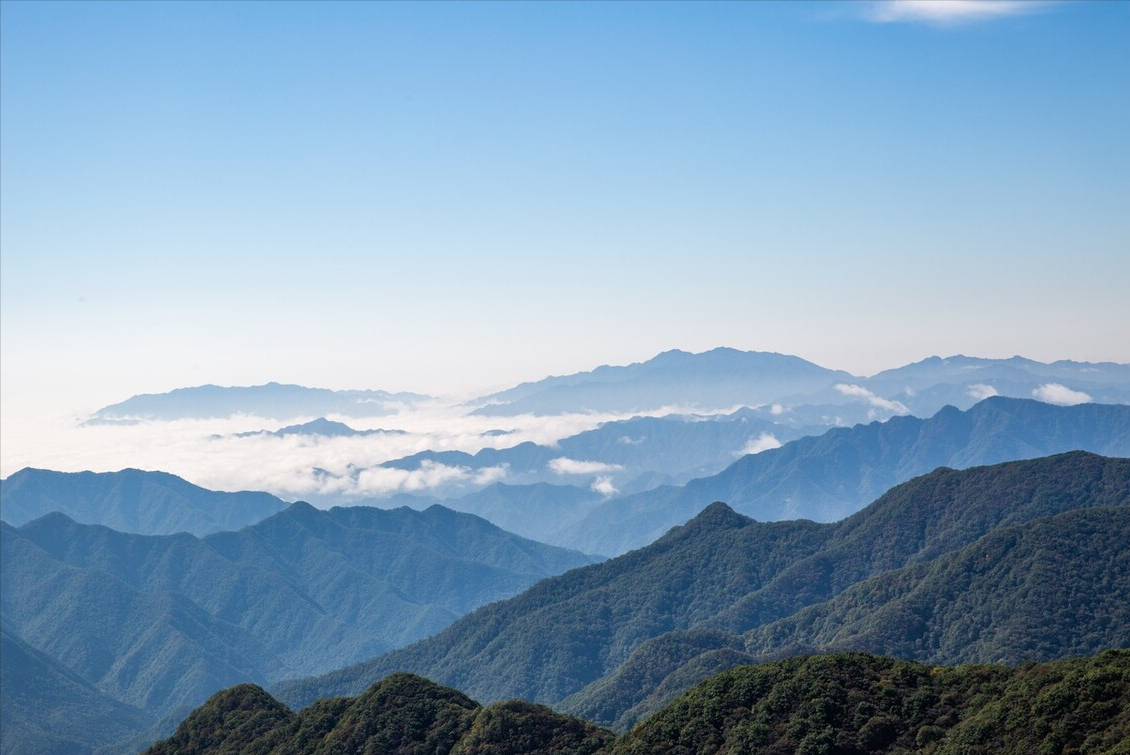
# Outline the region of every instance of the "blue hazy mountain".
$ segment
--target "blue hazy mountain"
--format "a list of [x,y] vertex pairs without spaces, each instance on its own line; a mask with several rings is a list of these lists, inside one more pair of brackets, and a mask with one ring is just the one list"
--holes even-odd
[[271,382],[263,385],[230,387],[211,385],[181,388],[158,394],[141,394],[100,409],[91,416],[92,421],[203,419],[229,417],[239,413],[280,420],[302,417],[317,417],[334,414],[352,417],[370,417],[396,414],[398,405],[418,403],[430,397],[411,393],[392,393],[376,390],[344,390],[340,391]]
[[495,483],[478,491],[459,497],[440,500],[435,498],[404,494],[377,501],[385,506],[406,506],[421,510],[436,504],[441,504],[451,509],[480,516],[505,530],[537,541],[551,543],[561,537],[561,531],[574,525],[606,498],[602,494],[578,486],[543,483],[516,485]]
[[82,472],[72,473],[26,468],[0,481],[0,518],[17,527],[56,510],[78,522],[104,525],[120,531],[142,534],[169,534],[187,532],[201,536],[220,531],[235,530],[262,520],[286,508],[290,504],[270,494],[259,492],[223,492],[208,490],[192,484],[172,474],[131,469],[107,473]]
[[624,366],[601,366],[591,371],[530,382],[479,399],[476,414],[502,416],[599,411],[632,412],[674,406],[722,409],[743,406],[760,408],[768,419],[787,425],[848,425],[905,414],[930,416],[948,404],[964,409],[993,394],[1022,398],[1044,398],[1069,403],[1089,400],[1104,403],[1130,403],[1130,365],[1062,361],[1046,364],[1021,357],[989,359],[962,356],[934,357],[868,377],[823,368],[794,356],[720,348],[699,354],[669,350],[648,361]]
[[339,437],[362,437],[374,435],[404,435],[407,431],[399,430],[373,429],[369,430],[357,430],[344,423],[330,420],[321,417],[308,422],[286,426],[274,431],[263,430],[235,433],[232,437],[251,437],[262,436],[281,437],[294,436]]
[[36,649],[118,702],[144,710],[154,720],[181,705],[197,705],[213,692],[241,681],[268,682],[335,668],[433,634],[477,606],[513,595],[544,577],[592,562],[585,556],[517,537],[479,518],[436,506],[425,511],[342,508],[322,511],[300,502],[255,525],[202,538],[187,534],[151,536],[122,533],[102,526],[80,524],[56,512],[17,528],[1,523],[0,586],[5,624]]
[[[577,487],[594,494],[582,496],[587,500],[645,490],[662,485],[674,485],[719,472],[739,457],[759,448],[774,447],[791,439],[823,431],[825,427],[798,427],[779,425],[747,408],[727,414],[709,415],[669,415],[662,417],[640,417],[604,423],[597,428],[564,438],[551,447],[527,442],[503,449],[487,448],[473,454],[460,451],[424,451],[379,465],[413,472],[431,463],[477,471],[494,469],[505,486],[516,487],[536,484]],[[440,485],[431,492],[458,510],[480,513],[473,495],[465,505],[462,496],[488,486],[472,477]],[[514,532],[537,532],[529,536],[546,541],[545,533],[563,524],[555,519],[522,522]],[[379,498],[370,501],[383,506]],[[420,506],[404,499],[406,505]]]
[[965,412],[949,406],[928,419],[907,416],[850,428],[833,428],[822,435],[800,438],[773,449],[743,457],[718,474],[693,480],[680,487],[668,486],[605,501],[592,508],[583,520],[563,529],[553,542],[587,552],[614,555],[650,542],[714,501],[726,501],[736,510],[763,522],[803,518],[824,522],[835,521],[853,513],[891,487],[941,466],[961,468],[1083,449],[1108,456],[1130,456],[1130,406],[1091,404],[1057,406],[1037,401],[996,397],[984,400]]
[[[407,671],[460,687],[482,700],[522,698],[564,706],[597,722],[611,722],[655,693],[664,682],[678,686],[680,671],[697,672],[741,663],[751,652],[789,655],[798,635],[798,629],[776,635],[764,629],[783,619],[833,633],[838,625],[811,621],[805,609],[845,595],[856,603],[839,604],[859,627],[904,643],[919,625],[923,658],[932,658],[930,647],[948,647],[946,657],[963,662],[986,662],[998,658],[1043,660],[1130,642],[1123,616],[1130,610],[1130,561],[1118,546],[1130,525],[1130,460],[1077,452],[963,470],[940,469],[894,488],[854,516],[832,525],[804,521],[756,522],[717,502],[646,548],[542,582],[514,598],[476,610],[436,636],[378,658],[318,678],[281,686],[278,693],[289,704],[307,704],[317,697],[357,693],[392,671]],[[939,620],[915,624],[917,609],[934,611]],[[869,585],[886,574],[894,581]],[[872,620],[882,610],[888,622]],[[837,647],[853,647],[837,636]]]
[[664,352],[645,362],[622,366],[602,366],[590,371],[527,383],[479,399],[485,404],[474,412],[481,415],[508,416],[519,414],[554,414],[591,411],[629,412],[654,410],[666,406],[718,409],[765,404],[780,397],[832,387],[836,383],[854,379],[849,373],[826,369],[798,357],[764,352],[744,352],[728,348],[718,348],[699,355],[676,350]]

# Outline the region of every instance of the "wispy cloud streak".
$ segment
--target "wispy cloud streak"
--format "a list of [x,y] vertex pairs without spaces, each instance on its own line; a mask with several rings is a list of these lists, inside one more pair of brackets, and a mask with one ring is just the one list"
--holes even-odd
[[880,0],[867,4],[864,14],[866,19],[879,23],[919,23],[937,26],[954,26],[1033,12],[1043,7],[1045,3],[1033,0]]

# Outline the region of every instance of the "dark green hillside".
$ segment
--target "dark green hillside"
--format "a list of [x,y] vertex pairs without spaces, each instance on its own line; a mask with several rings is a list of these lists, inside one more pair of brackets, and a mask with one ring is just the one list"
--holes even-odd
[[[561,703],[563,709],[624,730],[673,699],[680,692],[725,668],[784,655],[852,649],[939,664],[1041,660],[1089,654],[1108,648],[1130,648],[1130,605],[1125,588],[1130,582],[1130,506],[1072,511],[1010,528],[1000,528],[960,550],[942,555],[930,562],[885,572],[852,586],[834,598],[782,620],[753,629],[744,637],[720,632],[704,641],[703,630],[665,635],[643,644],[617,671]],[[676,663],[661,651],[674,644],[682,649]],[[640,667],[651,672],[648,678],[638,679]]]
[[1130,651],[1112,650],[1094,656],[1039,664],[940,667],[858,653],[801,657],[732,669],[708,679],[617,740],[612,733],[536,704],[512,700],[483,708],[463,694],[409,674],[391,675],[358,697],[324,699],[294,714],[256,687],[246,684],[217,694],[184,721],[174,736],[153,746],[145,755],[319,755],[363,753],[367,755],[702,755],[753,753],[769,755],[1030,755],[1034,753],[1076,753],[1080,755],[1125,755],[1130,744]]
[[0,694],[4,705],[0,712],[0,752],[4,755],[86,755],[96,747],[121,740],[141,730],[145,720],[141,711],[122,704],[102,693],[54,660],[34,649],[7,628],[6,622],[0,629]]
[[890,490],[861,512],[834,525],[826,548],[811,558],[800,561],[764,590],[748,595],[711,621],[711,625],[738,632],[788,615],[805,606],[828,599],[870,575],[909,564],[924,563],[942,554],[964,546],[998,527],[1010,526],[1084,507],[1120,505],[1130,502],[1130,461],[1077,452],[1044,458],[961,470],[939,469]]
[[638,643],[668,631],[683,629],[711,618],[739,597],[760,587],[793,562],[820,549],[827,536],[826,527],[806,522],[758,523],[736,514],[723,504],[716,504],[647,548],[539,583],[516,598],[484,607],[438,635],[387,656],[282,690],[282,699],[298,706],[331,694],[355,694],[376,679],[399,670],[411,671],[463,689],[486,700],[521,698],[553,703],[609,672],[625,660]]
[[1031,755],[1035,753],[1126,753],[1130,738],[1130,651],[1109,651],[1093,657],[1013,668],[994,666],[935,667],[855,653],[807,657],[733,669],[708,680],[620,739],[611,751],[615,755],[637,755],[667,753],[762,753],[769,755],[920,753],[934,755]]
[[747,639],[746,651],[756,654],[791,646],[858,649],[940,664],[987,661],[1011,663],[1091,654],[1110,647],[1130,647],[1130,547],[1130,506],[1071,511],[1015,527],[999,529],[960,550],[942,555],[930,562],[888,572],[856,584],[828,602],[803,610],[791,617],[753,630]]
[[591,755],[606,749],[614,735],[577,719],[562,716],[544,707],[520,701],[503,702],[484,708],[461,693],[409,674],[396,674],[381,681],[358,697],[321,700],[295,715],[255,685],[242,685],[216,694],[178,726],[175,735],[147,750],[147,755],[330,755],[360,753],[367,755]]
[[[379,677],[400,670],[421,674],[488,700],[524,697],[584,715],[603,725],[625,725],[714,671],[749,659],[741,633],[789,616],[806,607],[829,600],[867,577],[908,565],[921,564],[965,546],[1005,524],[1014,526],[1059,512],[1083,508],[1125,505],[1130,499],[1130,461],[1077,453],[961,471],[942,469],[896,488],[853,518],[832,526],[803,522],[757,523],[718,503],[647,548],[539,584],[515,598],[477,610],[438,635],[384,657],[279,690],[285,701],[300,705],[320,696],[355,693]],[[1095,632],[1096,647],[1108,647],[1117,635],[1103,617],[1080,615],[1076,631]],[[1033,638],[1017,634],[999,639],[1019,654]],[[758,646],[758,652],[789,653],[804,647]],[[1086,582],[1073,588],[1090,596],[1102,585]],[[650,644],[646,641],[684,630],[697,630]],[[1113,593],[1114,600],[1128,601],[1124,588]],[[975,656],[965,660],[994,660],[999,655]]]
[[260,492],[221,492],[204,489],[172,474],[131,469],[108,473],[81,472],[72,473],[26,468],[0,481],[0,518],[17,527],[52,512],[61,512],[77,522],[105,525],[119,531],[142,534],[172,534],[185,531],[199,536],[221,531],[236,530],[262,520],[286,508],[288,504],[275,496]]

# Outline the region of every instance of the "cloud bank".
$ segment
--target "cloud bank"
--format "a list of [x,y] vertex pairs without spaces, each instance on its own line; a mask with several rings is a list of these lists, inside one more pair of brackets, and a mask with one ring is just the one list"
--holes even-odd
[[967,389],[967,395],[978,401],[998,395],[998,391],[992,386],[985,384],[970,384]]
[[590,489],[606,497],[614,496],[619,490],[614,486],[611,476],[598,476],[591,484]]
[[874,408],[900,414],[908,414],[909,410],[905,405],[898,401],[886,399],[878,396],[869,390],[859,385],[839,383],[834,386],[835,390],[848,398],[858,398],[864,400]]
[[594,461],[576,460],[565,457],[559,457],[550,461],[548,466],[554,473],[565,475],[575,474],[580,475],[586,475],[605,474],[611,472],[619,471],[624,468],[620,465]]
[[780,447],[782,444],[774,435],[768,432],[763,432],[755,438],[750,438],[744,446],[734,455],[739,456],[757,454],[763,451]]
[[1071,389],[1061,384],[1055,383],[1049,383],[1040,386],[1032,391],[1033,397],[1043,402],[1066,406],[1071,406],[1091,402],[1092,398],[1089,394]]

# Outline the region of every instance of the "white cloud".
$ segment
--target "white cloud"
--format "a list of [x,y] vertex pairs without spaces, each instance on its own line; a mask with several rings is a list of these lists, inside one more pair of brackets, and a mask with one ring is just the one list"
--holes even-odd
[[1032,391],[1033,397],[1047,403],[1068,406],[1091,402],[1093,400],[1091,396],[1083,392],[1073,390],[1061,384],[1055,383],[1049,383],[1040,386]]
[[750,438],[742,449],[735,454],[737,456],[742,456],[759,453],[763,451],[780,447],[782,444],[774,435],[768,432],[763,432],[755,438]]
[[770,406],[769,410],[771,415],[778,416],[784,413],[785,409],[781,404],[775,403]]
[[637,446],[642,444],[646,439],[645,437],[641,437],[637,439],[632,438],[628,436],[623,436],[618,439],[618,442],[624,444],[633,446]]
[[998,395],[998,391],[990,385],[977,383],[979,384],[972,384],[967,387],[967,395],[978,401]]
[[465,467],[453,467],[426,460],[416,470],[405,470],[378,466],[361,470],[357,476],[355,488],[350,493],[365,495],[384,495],[402,492],[415,492],[435,488],[447,483],[465,481],[471,476],[471,470]]
[[576,460],[565,457],[559,457],[550,461],[548,465],[553,472],[564,475],[571,474],[586,475],[607,473],[621,470],[623,466],[594,461]]
[[489,485],[505,479],[509,471],[509,465],[504,463],[499,465],[479,469],[475,475],[474,480],[477,485]]
[[615,495],[618,491],[613,482],[611,476],[599,476],[590,484],[590,489],[604,496],[610,496]]
[[879,397],[864,387],[857,385],[840,383],[833,387],[843,395],[852,398],[858,398],[867,401],[872,407],[899,414],[909,414],[908,408],[900,402]]
[[868,5],[865,14],[867,19],[881,23],[907,22],[928,24],[938,26],[951,26],[1032,12],[1046,4],[1037,0],[879,0]]

